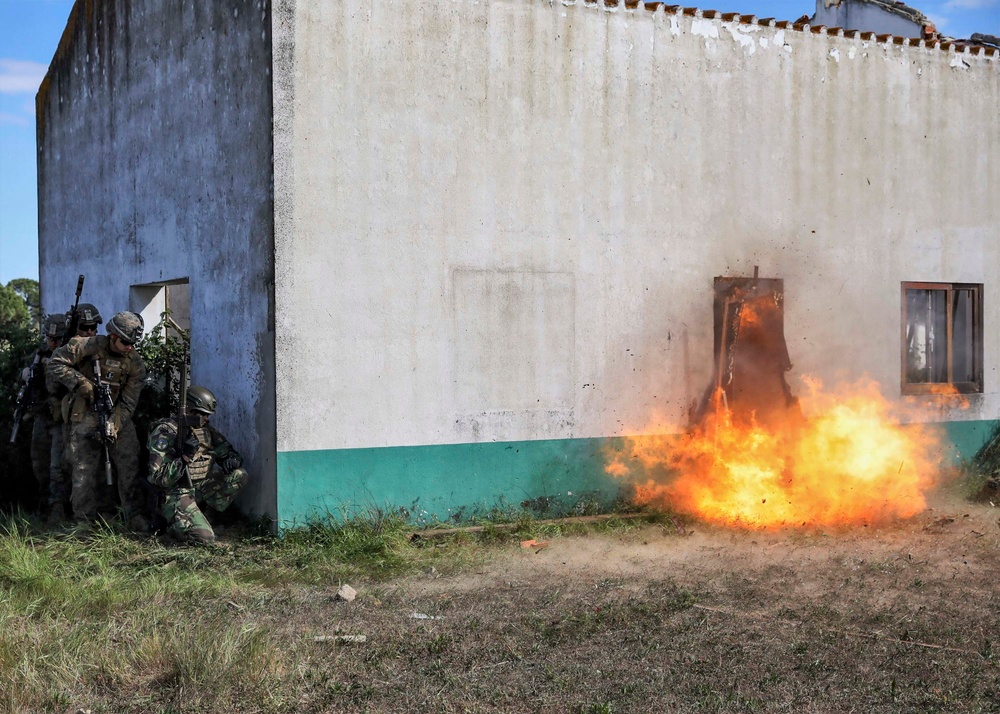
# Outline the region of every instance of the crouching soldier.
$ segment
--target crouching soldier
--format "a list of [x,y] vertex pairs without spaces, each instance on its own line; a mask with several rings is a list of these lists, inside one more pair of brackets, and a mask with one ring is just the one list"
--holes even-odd
[[[54,352],[47,369],[47,382],[61,384],[70,392],[63,400],[64,414],[71,426],[68,447],[69,461],[72,468],[71,501],[75,520],[89,523],[97,518],[99,474],[103,475],[104,439],[109,438],[108,455],[116,468],[118,489],[122,508],[131,528],[138,531],[148,530],[148,524],[143,515],[144,502],[138,470],[139,444],[132,418],[146,377],[145,366],[133,347],[143,334],[143,319],[133,312],[119,312],[110,319],[106,327],[108,336],[76,337]],[[108,386],[113,407],[107,435],[101,433],[99,416],[94,407],[98,363],[102,383]]]
[[187,391],[186,405],[188,413],[182,444],[177,443],[178,417],[168,418],[155,423],[149,436],[149,482],[162,491],[163,500],[162,513],[175,535],[181,540],[201,544],[214,543],[216,536],[200,505],[222,512],[230,505],[247,481],[248,475],[242,467],[242,458],[227,440],[208,422],[216,407],[216,398],[206,387],[192,386]]

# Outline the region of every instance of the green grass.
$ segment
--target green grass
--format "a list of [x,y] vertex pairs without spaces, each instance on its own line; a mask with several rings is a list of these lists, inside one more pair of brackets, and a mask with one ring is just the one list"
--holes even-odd
[[[295,673],[301,650],[276,648],[283,609],[292,607],[289,593],[361,579],[372,584],[432,569],[445,575],[488,559],[496,548],[525,537],[545,538],[586,531],[580,526],[537,525],[521,514],[515,530],[490,530],[472,537],[465,533],[432,542],[408,541],[412,528],[398,515],[376,513],[362,519],[327,518],[278,536],[254,529],[226,538],[218,548],[193,548],[151,538],[136,538],[106,523],[89,530],[46,532],[22,515],[0,517],[0,711],[58,711],[79,708],[101,711],[102,702],[116,700],[115,710],[144,710],[154,703],[164,711],[227,710],[226,702],[259,700],[266,711],[294,710]],[[624,520],[594,525],[602,531],[627,530],[636,525]],[[429,651],[448,646],[442,638]]]

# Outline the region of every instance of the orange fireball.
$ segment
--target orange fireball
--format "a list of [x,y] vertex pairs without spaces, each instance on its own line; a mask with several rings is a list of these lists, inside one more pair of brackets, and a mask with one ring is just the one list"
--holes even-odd
[[861,524],[914,516],[926,507],[925,495],[935,484],[940,465],[941,443],[933,427],[916,424],[903,425],[873,382],[861,382],[826,394],[817,381],[806,381],[811,393],[802,399],[802,416],[793,409],[785,421],[769,420],[766,428],[753,419],[735,419],[719,398],[699,425],[682,436],[629,436],[625,453],[616,455],[606,467],[609,474],[633,480],[639,502],[664,505],[715,523],[765,529],[785,526]]

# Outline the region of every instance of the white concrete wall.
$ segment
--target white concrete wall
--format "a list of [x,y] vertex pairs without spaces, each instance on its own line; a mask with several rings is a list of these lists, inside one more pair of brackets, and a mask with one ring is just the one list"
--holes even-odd
[[985,282],[985,393],[959,414],[926,397],[928,419],[993,419],[998,413],[1000,172],[1000,65],[996,59],[648,11],[529,0],[322,3],[276,0],[274,9],[277,409],[278,451],[612,435],[647,427],[655,413],[663,425],[678,424],[711,375],[713,277],[719,274],[784,278],[792,389],[801,376],[871,375],[899,397],[901,280]]
[[193,381],[211,388],[220,401],[215,422],[243,454],[254,478],[242,502],[249,511],[274,513],[273,323],[270,311],[273,268],[273,218],[271,198],[271,52],[269,3],[259,0],[210,3],[193,0],[78,0],[38,98],[39,244],[41,287],[45,311],[68,309],[78,273],[87,274],[83,300],[96,304],[107,320],[114,312],[130,308],[130,286],[189,278]]

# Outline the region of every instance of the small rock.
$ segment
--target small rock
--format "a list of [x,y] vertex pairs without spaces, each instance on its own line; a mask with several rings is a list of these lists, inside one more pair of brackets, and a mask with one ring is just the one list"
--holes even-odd
[[340,587],[335,595],[335,599],[350,602],[354,600],[357,596],[357,592],[350,586],[345,584]]
[[314,642],[329,642],[331,641],[344,644],[363,643],[367,642],[367,637],[364,635],[322,635],[314,637]]
[[536,553],[546,548],[550,545],[549,541],[538,541],[534,539],[521,541],[520,546],[524,549],[537,549]]
[[424,620],[437,620],[444,618],[440,616],[433,616],[418,612],[414,612],[410,615],[411,619]]

